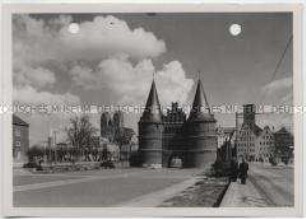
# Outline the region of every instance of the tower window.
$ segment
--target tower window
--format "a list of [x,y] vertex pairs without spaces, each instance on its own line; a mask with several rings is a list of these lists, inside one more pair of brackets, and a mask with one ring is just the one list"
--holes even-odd
[[17,147],[21,147],[21,142],[19,141],[15,141],[15,146]]

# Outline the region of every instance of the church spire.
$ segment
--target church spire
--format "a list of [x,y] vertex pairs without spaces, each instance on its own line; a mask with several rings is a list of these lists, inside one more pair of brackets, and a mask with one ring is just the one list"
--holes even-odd
[[[152,84],[146,104],[144,112],[141,118],[141,121],[144,122],[153,122],[158,123],[162,122],[162,114],[160,105],[157,92],[155,82],[153,77],[153,79]],[[154,78],[154,75],[153,76]]]

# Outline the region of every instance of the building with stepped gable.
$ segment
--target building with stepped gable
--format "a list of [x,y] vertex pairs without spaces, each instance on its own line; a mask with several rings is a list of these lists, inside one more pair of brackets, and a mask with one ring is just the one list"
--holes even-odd
[[268,162],[270,158],[274,156],[273,151],[275,146],[275,142],[273,130],[270,129],[268,125],[263,128],[259,127],[256,123],[256,108],[255,104],[245,104],[243,107],[243,122],[241,126],[242,127],[238,127],[238,131],[236,137],[237,141],[236,139],[237,156],[241,158],[243,157],[250,161],[259,161]]
[[203,167],[215,162],[217,149],[216,120],[210,110],[206,96],[200,78],[197,84],[196,91],[191,111],[188,117],[177,104],[173,102],[171,110],[168,110],[166,115],[163,115],[159,101],[155,81],[153,80],[144,111],[138,124],[139,128],[139,150],[140,162],[143,167],[153,167],[157,168],[166,167],[171,167],[172,159],[180,159],[182,166],[186,168],[191,167]]

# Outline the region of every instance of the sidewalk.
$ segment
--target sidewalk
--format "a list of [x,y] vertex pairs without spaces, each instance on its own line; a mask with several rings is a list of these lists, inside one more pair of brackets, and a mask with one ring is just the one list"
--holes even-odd
[[248,177],[247,184],[245,185],[241,184],[239,179],[237,182],[232,182],[229,186],[227,191],[223,198],[222,203],[221,201],[220,207],[263,207],[268,206],[270,205],[267,199],[261,195],[255,187],[251,180]]

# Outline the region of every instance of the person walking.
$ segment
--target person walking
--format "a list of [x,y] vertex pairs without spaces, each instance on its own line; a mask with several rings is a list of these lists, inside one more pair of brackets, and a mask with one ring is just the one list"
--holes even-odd
[[247,173],[249,168],[249,166],[244,157],[242,160],[242,163],[240,163],[239,168],[239,176],[241,180],[241,184],[246,184]]
[[232,182],[236,182],[237,181],[238,173],[238,163],[236,157],[233,157],[231,160],[230,167],[230,171],[231,171],[230,175],[230,179]]

